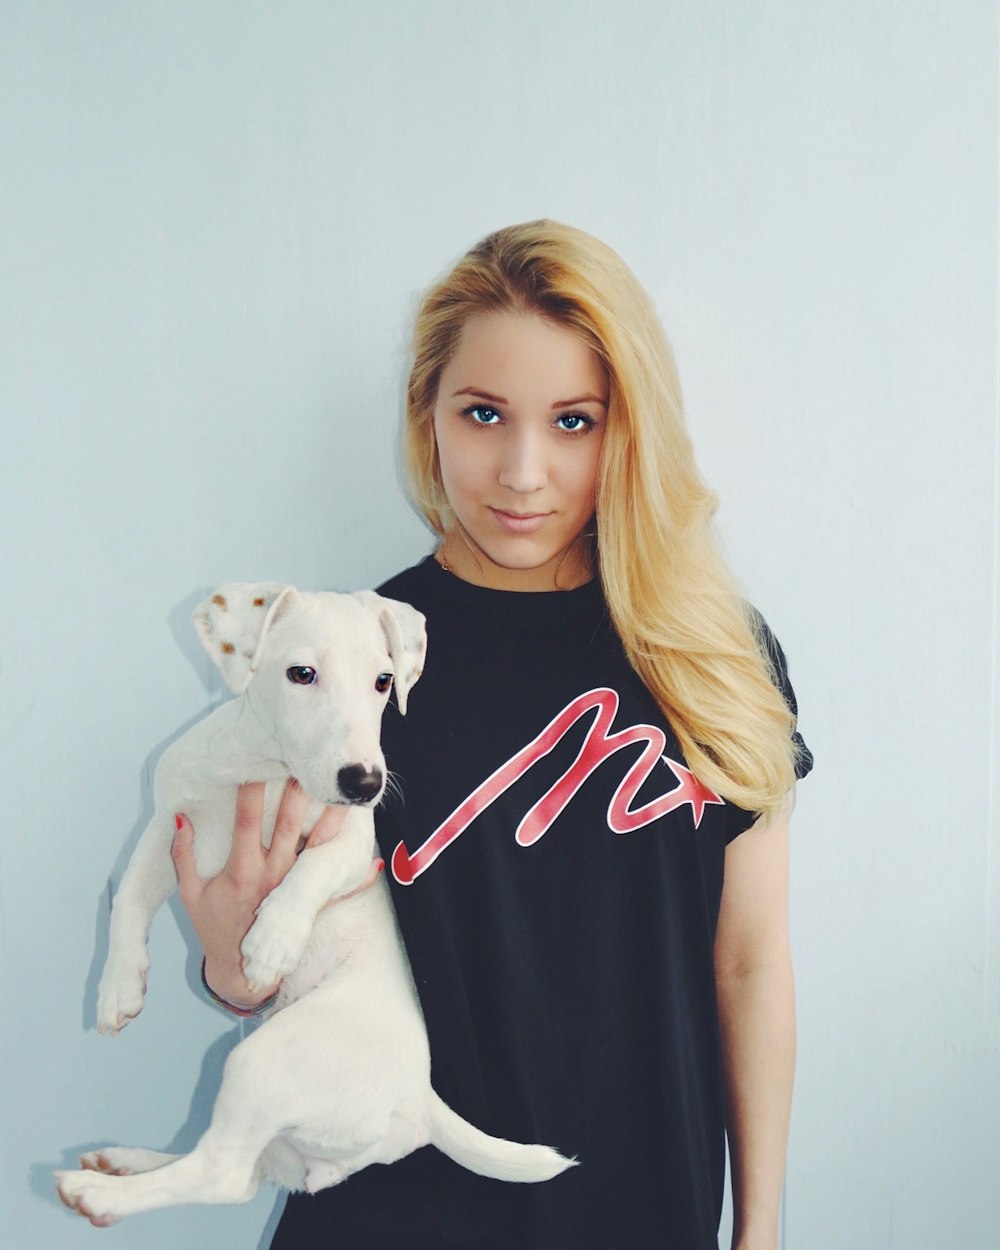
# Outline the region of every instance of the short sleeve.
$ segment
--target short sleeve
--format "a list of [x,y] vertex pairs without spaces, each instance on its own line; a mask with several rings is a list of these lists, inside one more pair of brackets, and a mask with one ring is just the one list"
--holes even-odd
[[[763,618],[755,609],[751,608],[755,632],[762,644],[774,684],[780,691],[786,704],[796,719],[796,725],[792,735],[796,750],[795,770],[796,778],[800,780],[809,774],[813,766],[813,757],[797,726],[798,708],[796,697],[788,673],[786,657],[778,641]],[[730,842],[756,822],[757,813],[734,807],[726,842]]]
[[813,756],[797,727],[798,707],[795,695],[788,673],[786,657],[778,641],[761,615],[754,610],[754,616],[760,638],[763,643],[774,683],[781,693],[787,706],[796,718],[796,727],[793,733],[793,740],[796,746],[796,759],[795,770],[797,779],[801,779],[808,775],[813,766]]

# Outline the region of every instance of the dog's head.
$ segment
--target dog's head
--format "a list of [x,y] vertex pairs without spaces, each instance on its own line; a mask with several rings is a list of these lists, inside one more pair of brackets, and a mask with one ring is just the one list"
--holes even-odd
[[253,731],[248,740],[265,732],[269,758],[280,758],[309,794],[325,803],[374,804],[385,788],[385,765],[378,738],[381,716],[393,685],[399,710],[405,714],[408,693],[421,674],[426,647],[424,616],[410,606],[364,590],[355,594],[307,593],[276,583],[231,583],[220,588],[194,612],[194,621],[199,637],[234,692],[244,693]]

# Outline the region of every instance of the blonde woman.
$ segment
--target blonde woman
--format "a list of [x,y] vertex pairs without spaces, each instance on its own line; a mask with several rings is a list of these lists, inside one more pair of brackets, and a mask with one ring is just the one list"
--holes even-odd
[[[794,727],[794,702],[780,649],[734,589],[711,535],[714,500],[695,467],[671,354],[648,298],[622,261],[595,238],[547,220],[498,231],[473,248],[426,297],[417,315],[407,408],[406,451],[412,494],[439,538],[434,554],[380,588],[428,616],[428,662],[405,719],[388,712],[383,742],[402,797],[384,802],[377,830],[429,1031],[435,1088],[457,1111],[491,1133],[521,1141],[546,1141],[580,1164],[546,1185],[518,1186],[480,1179],[427,1149],[388,1167],[373,1167],[318,1195],[290,1197],[272,1250],[328,1246],[348,1250],[705,1250],[716,1245],[723,1191],[725,1134],[731,1146],[736,1250],[775,1250],[794,1064],[793,980],[787,933],[788,813],[795,782],[812,762]],[[196,888],[181,845],[182,889],[206,946],[206,976],[215,993],[245,1007],[253,1003],[238,966],[238,942],[281,866],[259,853],[256,868]],[[246,793],[241,817],[259,846],[253,792]]]

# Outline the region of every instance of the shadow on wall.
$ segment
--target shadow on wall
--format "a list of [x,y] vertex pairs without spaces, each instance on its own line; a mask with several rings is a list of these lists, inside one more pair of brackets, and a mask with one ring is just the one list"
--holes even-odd
[[[117,856],[104,890],[97,900],[94,930],[94,954],[85,984],[81,1015],[84,1030],[96,1029],[96,1007],[98,986],[108,953],[110,911],[113,898],[130,859],[154,812],[153,779],[159,761],[166,750],[230,695],[217,667],[201,646],[191,621],[194,610],[213,593],[213,589],[199,589],[184,597],[167,615],[167,624],[182,653],[192,665],[209,697],[208,705],[193,715],[151,750],[143,765],[140,786],[140,806],[136,819]],[[189,951],[185,977],[193,991],[200,994],[200,951],[187,915],[175,894],[170,899],[170,906]]]

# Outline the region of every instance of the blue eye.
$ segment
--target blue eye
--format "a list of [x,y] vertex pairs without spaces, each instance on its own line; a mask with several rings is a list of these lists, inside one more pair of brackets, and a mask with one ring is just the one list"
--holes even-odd
[[562,429],[569,433],[575,433],[591,427],[595,424],[592,418],[582,413],[568,413],[558,418],[557,423]]
[[476,425],[486,426],[493,425],[501,420],[500,414],[490,407],[476,404],[463,409],[462,415],[467,417]]

